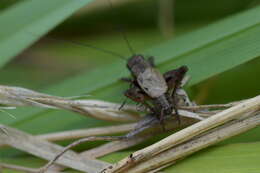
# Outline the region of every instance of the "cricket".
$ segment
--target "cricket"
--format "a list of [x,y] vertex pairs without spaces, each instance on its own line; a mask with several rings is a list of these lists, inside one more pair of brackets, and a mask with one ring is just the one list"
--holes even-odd
[[[130,83],[130,88],[125,92],[125,96],[131,99],[136,102],[140,103],[147,107],[153,114],[157,116],[161,123],[162,123],[164,116],[172,114],[173,110],[174,110],[178,120],[180,124],[179,114],[178,113],[176,91],[180,86],[181,82],[185,75],[188,70],[188,67],[182,65],[180,68],[169,71],[164,74],[162,74],[155,68],[153,56],[147,59],[149,60],[145,60],[144,56],[140,55],[134,55],[127,61],[127,67],[131,73],[133,79],[129,78],[123,78],[122,80],[126,81]],[[147,103],[148,100],[152,103]]]

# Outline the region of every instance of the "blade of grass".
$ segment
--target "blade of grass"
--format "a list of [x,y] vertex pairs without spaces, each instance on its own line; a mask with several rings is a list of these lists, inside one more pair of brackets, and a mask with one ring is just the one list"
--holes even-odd
[[243,143],[224,145],[217,146],[206,149],[201,152],[197,153],[173,166],[165,170],[165,172],[169,173],[173,171],[175,172],[182,173],[186,172],[197,173],[203,172],[208,173],[215,173],[219,172],[224,173],[235,173],[252,172],[256,172],[260,169],[260,165],[258,163],[258,158],[260,150],[260,141],[255,143]]
[[[11,7],[0,13],[1,30],[0,31],[0,53],[1,51],[0,60],[0,67],[7,63],[9,61],[15,56],[29,46],[34,42],[41,36],[46,33],[67,18],[71,15],[77,10],[85,5],[92,0],[79,0],[75,1],[67,0],[47,0],[43,1],[39,0],[26,0],[19,3],[15,4]],[[37,34],[37,36],[28,36],[29,31]]]

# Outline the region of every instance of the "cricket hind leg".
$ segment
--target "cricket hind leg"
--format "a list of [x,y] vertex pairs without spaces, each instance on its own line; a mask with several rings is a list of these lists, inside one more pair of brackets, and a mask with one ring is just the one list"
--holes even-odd
[[188,70],[188,67],[186,66],[182,66],[176,69],[172,70],[171,70],[163,74],[165,80],[168,86],[168,87],[170,90],[175,88],[176,87],[178,88],[180,86],[183,79],[185,75]]
[[159,122],[161,126],[163,131],[166,131],[164,119],[165,117],[164,118],[164,113],[163,108],[160,112]]
[[180,115],[178,109],[178,100],[177,91],[179,84],[177,83],[172,90],[171,95],[170,95],[173,108],[174,112],[175,110],[175,115],[177,119],[179,125],[181,124],[181,120]]
[[180,116],[178,110],[178,105],[177,94],[176,92],[179,87],[180,89],[181,83],[185,75],[188,70],[189,69],[185,66],[181,66],[180,68],[169,71],[164,74],[164,77],[167,83],[169,90],[169,92],[168,92],[170,96],[172,101],[172,105],[176,115],[177,119],[179,123],[180,125],[181,123],[181,121]]
[[180,115],[178,111],[178,103],[176,102],[178,102],[176,98],[177,98],[176,91],[175,92],[173,96],[172,95],[173,99],[172,98],[173,102],[173,108],[175,112],[176,117],[179,125],[181,124],[181,120]]

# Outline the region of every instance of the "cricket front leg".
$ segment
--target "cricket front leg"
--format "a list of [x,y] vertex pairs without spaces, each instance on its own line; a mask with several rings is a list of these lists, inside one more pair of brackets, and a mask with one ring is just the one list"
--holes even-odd
[[149,100],[149,98],[146,93],[142,92],[142,90],[136,86],[132,86],[134,87],[128,89],[128,90],[125,91],[124,95],[128,98],[129,98],[135,102],[139,103],[143,105],[148,109],[153,112],[154,111],[151,105],[147,103],[147,100]]

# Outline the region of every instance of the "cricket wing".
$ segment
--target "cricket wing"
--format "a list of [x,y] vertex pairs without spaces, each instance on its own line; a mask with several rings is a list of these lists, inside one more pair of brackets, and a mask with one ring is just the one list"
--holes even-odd
[[168,89],[166,82],[164,78],[160,72],[153,68],[147,68],[145,71],[137,76],[137,81],[139,85],[143,90],[146,93],[151,97],[154,98],[156,98],[166,93]]

